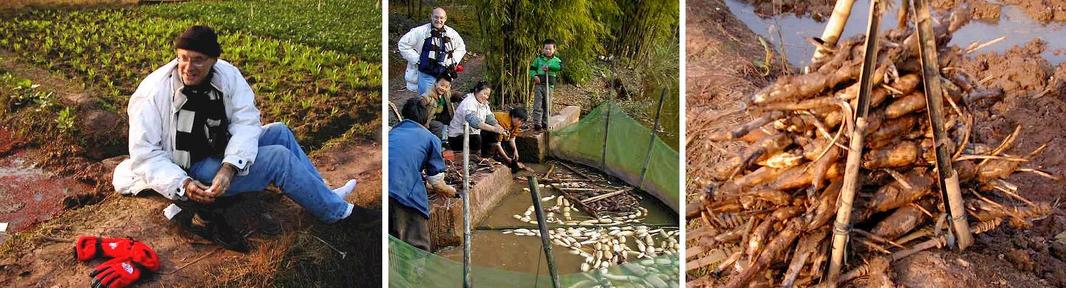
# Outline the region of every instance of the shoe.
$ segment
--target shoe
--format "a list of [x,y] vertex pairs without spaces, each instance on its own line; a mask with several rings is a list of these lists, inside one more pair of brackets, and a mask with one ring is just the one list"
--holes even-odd
[[366,230],[374,228],[379,228],[381,223],[381,215],[380,211],[370,209],[354,205],[353,206],[353,210],[349,216],[339,221],[340,224],[353,230]]
[[257,227],[259,232],[266,235],[275,236],[282,234],[283,230],[282,226],[278,220],[272,217],[269,213],[261,212],[259,215],[259,219]]

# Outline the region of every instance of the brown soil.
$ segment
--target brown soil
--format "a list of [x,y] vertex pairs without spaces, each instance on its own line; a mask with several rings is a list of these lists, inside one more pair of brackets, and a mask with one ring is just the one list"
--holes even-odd
[[[935,8],[941,10],[947,10],[965,6],[970,9],[975,19],[989,21],[997,21],[1000,15],[1001,5],[1015,5],[1022,9],[1029,15],[1042,23],[1057,22],[1066,22],[1066,0],[1016,0],[994,1],[1004,3],[1000,4],[985,0],[932,0],[931,5]],[[756,14],[767,17],[788,13],[800,16],[808,16],[819,22],[825,22],[831,16],[835,0],[816,1],[794,0],[742,0],[754,6]],[[893,5],[901,5],[896,0]]]
[[[743,67],[740,63],[762,59],[753,43],[753,35],[729,13],[719,0],[710,0],[689,4],[689,9],[703,13],[689,13],[688,34],[688,135],[688,198],[703,192],[709,183],[710,167],[737,151],[737,144],[729,142],[719,143],[703,140],[709,134],[751,118],[743,113],[729,113],[741,108],[745,97],[767,83],[768,79],[754,76],[747,70],[730,70],[725,67]],[[1039,55],[1046,48],[1042,42],[1033,42],[1021,47],[1015,47],[1004,53],[988,53],[945,61],[948,66],[960,68],[988,87],[1004,88],[1006,95],[1002,100],[983,100],[974,104],[977,126],[974,131],[975,141],[998,143],[1018,125],[1022,126],[1022,133],[1015,145],[1009,152],[1016,155],[1025,154],[1046,142],[1049,146],[1040,156],[1022,166],[1038,168],[1060,177],[1066,172],[1066,142],[1061,141],[1066,132],[1061,124],[1066,118],[1066,63],[1053,67]],[[1023,230],[1005,226],[976,238],[976,245],[961,253],[939,248],[892,263],[893,277],[896,283],[911,287],[1009,287],[1066,287],[1066,240],[1056,240],[1056,236],[1066,231],[1066,214],[1057,206],[1051,216],[1033,222],[1030,228]],[[1064,180],[1052,180],[1029,173],[1017,173],[1008,178],[1009,182],[1017,184],[1021,195],[1035,201],[1058,202],[1064,195]],[[741,46],[740,51],[720,48]],[[716,13],[707,13],[702,11],[721,11]],[[689,227],[699,224],[695,220]]]
[[[686,143],[687,183],[688,191],[702,191],[706,189],[711,173],[711,164],[724,160],[726,150],[736,150],[732,143],[713,143],[704,139],[718,129],[749,121],[751,117],[742,113],[727,113],[741,108],[745,97],[768,83],[774,77],[781,74],[780,69],[774,68],[770,75],[765,76],[755,62],[765,62],[766,54],[756,35],[734,16],[721,0],[689,1],[686,35],[687,63],[686,87],[687,91]],[[774,64],[784,57],[774,56]],[[780,67],[776,64],[771,67]]]
[[1066,22],[1066,0],[1005,0],[1004,2],[1010,5],[1015,5],[1025,10],[1026,14],[1043,23],[1056,22]]
[[815,1],[793,0],[742,0],[751,4],[755,7],[756,14],[766,17],[787,13],[793,14],[797,16],[809,16],[819,22],[826,21],[832,14],[833,8],[836,0]]
[[[305,271],[309,263],[322,262],[351,267],[344,269],[361,271],[350,276],[359,278],[358,283],[374,283],[380,258],[380,234],[377,228],[344,237],[347,228],[320,223],[293,202],[276,191],[243,194],[234,206],[227,210],[227,219],[245,231],[256,231],[260,213],[266,213],[283,225],[283,234],[276,236],[253,234],[250,240],[256,248],[248,255],[225,250],[199,237],[183,231],[163,217],[162,210],[171,202],[153,193],[139,196],[123,196],[111,194],[100,204],[63,212],[62,216],[9,239],[0,255],[0,285],[17,287],[34,285],[67,287],[87,285],[90,279],[85,276],[98,261],[78,264],[70,258],[71,240],[80,235],[102,235],[116,237],[130,237],[149,244],[160,255],[164,267],[161,272],[146,279],[163,283],[177,283],[189,287],[197,287],[235,284],[257,286],[294,281],[306,281],[315,274],[328,271]],[[369,143],[357,145],[331,145],[314,153],[313,158],[329,183],[343,183],[352,177],[360,181],[357,190],[348,200],[360,205],[381,208],[380,145]],[[350,254],[344,260],[315,236]],[[15,183],[19,186],[36,185],[32,183]]]

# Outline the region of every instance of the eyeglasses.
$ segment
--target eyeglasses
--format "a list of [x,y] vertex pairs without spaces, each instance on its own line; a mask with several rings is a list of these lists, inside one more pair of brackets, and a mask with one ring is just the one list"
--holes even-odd
[[186,64],[191,65],[195,67],[200,68],[206,67],[210,63],[209,58],[203,57],[191,57],[184,55],[178,55],[177,59],[178,59],[179,64]]

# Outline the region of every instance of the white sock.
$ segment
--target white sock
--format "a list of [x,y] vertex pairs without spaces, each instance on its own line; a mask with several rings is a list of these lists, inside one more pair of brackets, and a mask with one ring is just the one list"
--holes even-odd
[[349,203],[347,208],[346,211],[341,219],[347,218],[351,215],[354,208],[354,204],[351,204]]
[[340,187],[333,189],[332,191],[341,198],[343,199],[347,199],[347,196],[356,188],[357,182],[357,181],[353,179],[351,180],[350,180],[344,185]]

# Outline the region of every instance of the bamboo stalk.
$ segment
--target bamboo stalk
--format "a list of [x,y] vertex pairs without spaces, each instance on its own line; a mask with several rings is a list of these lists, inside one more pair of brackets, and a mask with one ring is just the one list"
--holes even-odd
[[952,167],[951,148],[943,143],[948,143],[948,135],[944,129],[945,123],[943,112],[944,108],[935,38],[932,26],[932,18],[928,0],[910,0],[913,6],[915,26],[919,39],[919,51],[921,63],[923,67],[921,71],[927,104],[927,114],[932,128],[934,144],[936,163],[936,169],[938,173],[938,183],[944,200],[945,210],[948,214],[959,249],[963,250],[974,243],[967,221],[957,173]]
[[469,162],[469,131],[470,133],[469,123],[464,122],[463,141],[463,192],[462,196],[463,202],[463,214],[464,236],[463,277],[464,275],[463,286],[466,288],[472,287],[471,276],[471,255],[472,249],[471,242],[472,240],[469,208],[470,189],[469,185],[470,179]]
[[653,150],[656,136],[656,132],[659,128],[660,122],[660,117],[663,106],[666,93],[666,89],[663,89],[660,96],[657,107],[656,114],[653,127],[650,133],[649,140],[648,149],[642,166],[640,179],[637,186],[641,189],[644,189],[644,182],[646,178],[647,173],[649,164],[651,159],[651,153]]
[[561,286],[560,283],[559,277],[556,271],[554,257],[552,251],[552,246],[550,238],[550,233],[544,212],[541,206],[539,187],[536,176],[528,176],[528,181],[530,188],[530,192],[537,220],[537,225],[539,229],[542,242],[542,246],[547,259],[548,268],[551,276],[553,287],[557,288]]
[[835,4],[832,14],[820,39],[824,42],[817,47],[814,54],[811,59],[811,65],[825,58],[829,52],[823,47],[835,47],[846,24],[854,4],[854,0],[838,0]]
[[851,213],[856,192],[860,186],[859,178],[864,142],[864,132],[866,128],[870,102],[870,95],[872,91],[873,73],[877,65],[876,61],[878,52],[880,13],[881,1],[873,0],[870,5],[869,20],[866,41],[864,45],[865,53],[860,76],[860,92],[857,99],[857,104],[855,126],[850,136],[850,150],[847,155],[844,178],[841,193],[838,200],[838,208],[833,230],[831,256],[828,274],[828,287],[834,288],[840,275],[847,244]]
[[628,189],[623,189],[608,193],[595,196],[587,198],[583,200],[581,200],[581,203],[586,204],[584,203],[589,203],[604,199],[613,196],[632,190],[634,188],[626,188]]

